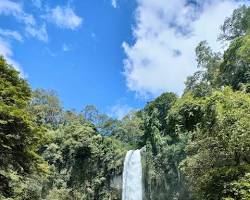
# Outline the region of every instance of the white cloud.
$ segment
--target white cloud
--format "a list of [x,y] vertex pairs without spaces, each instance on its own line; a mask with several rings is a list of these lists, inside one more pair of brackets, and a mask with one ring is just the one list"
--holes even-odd
[[33,16],[29,14],[24,12],[21,4],[19,3],[7,0],[1,0],[0,3],[0,14],[8,15],[12,15],[13,16],[18,20],[24,23],[29,25],[33,25],[35,24],[35,20]]
[[15,69],[19,71],[22,77],[27,77],[27,75],[25,75],[19,63],[14,60],[13,61],[12,55],[13,57],[13,54],[10,44],[3,40],[4,39],[0,37],[0,55],[4,56],[4,57],[8,63],[12,65]]
[[1,29],[0,27],[0,35],[4,37],[9,37],[14,39],[20,42],[24,41],[23,40],[22,36],[16,31],[5,29]]
[[[1,0],[0,3],[0,14],[6,15],[9,16],[9,15],[15,17],[17,20],[18,21],[25,24],[25,30],[27,34],[28,35],[34,37],[35,37],[40,40],[46,42],[48,41],[48,36],[45,24],[40,27],[38,26],[36,21],[33,15],[29,14],[24,11],[21,3],[19,3],[7,0]],[[1,32],[3,33],[1,35],[5,34],[5,37],[7,33],[8,34],[18,40],[20,40],[20,33],[18,36],[17,32],[13,32],[5,33]],[[38,0],[37,3],[39,2]]]
[[111,107],[111,111],[109,113],[110,116],[113,117],[114,117],[120,120],[121,119],[130,112],[134,110],[133,108],[125,104],[116,104],[118,105],[113,105],[115,106]]
[[70,51],[70,47],[66,44],[64,43],[62,47],[62,50],[65,52]]
[[4,14],[7,15],[15,13],[20,13],[22,12],[22,8],[21,5],[12,1],[6,0],[1,0],[0,3],[0,14]]
[[111,5],[115,8],[117,8],[117,0],[111,0]]
[[[38,38],[39,40],[46,41],[48,40],[48,34],[47,36],[46,26],[44,25],[39,28],[35,19],[33,15],[25,12],[22,5],[21,1],[0,0],[0,15],[3,15],[12,17],[24,25],[24,29],[28,36],[29,35]],[[10,64],[20,72],[21,76],[27,78],[27,74],[25,74],[21,66],[18,62],[14,60],[13,55],[13,53],[10,39],[13,39],[18,41],[22,43],[23,39],[22,35],[18,32],[14,30],[4,29],[0,28],[0,55],[4,56],[8,63]],[[40,2],[37,0],[36,3]]]
[[82,21],[82,18],[76,15],[73,9],[69,7],[65,7],[57,6],[55,8],[50,10],[49,14],[46,16],[47,20],[54,23],[61,28],[71,29],[73,30],[77,28],[81,25]]
[[[19,41],[23,41],[22,37],[18,32],[13,30],[3,29],[0,28],[0,55],[4,56],[8,63],[12,65],[15,68],[21,73],[21,76],[25,77],[28,75],[25,75],[19,63],[13,59],[13,53],[12,48],[10,44],[6,39],[14,39]],[[28,14],[24,12],[21,4],[13,1],[5,0],[1,0],[0,3],[0,15],[12,16],[18,20],[18,21],[23,23],[26,25],[31,25],[35,24],[35,21],[32,15]]]
[[48,42],[48,36],[46,26],[44,23],[41,27],[35,26],[27,26],[25,30],[26,30],[27,33],[33,37],[35,37],[40,40],[44,42]]
[[137,0],[138,6],[136,13],[136,25],[133,30],[135,39],[135,43],[131,45],[124,42],[123,47],[127,57],[124,61],[124,73],[127,82],[127,86],[131,91],[135,91],[139,96],[155,96],[165,91],[173,91],[180,94],[184,87],[184,82],[187,76],[193,73],[196,69],[195,53],[194,51],[197,44],[203,40],[207,40],[210,46],[218,52],[221,48],[221,44],[217,42],[217,38],[220,26],[226,17],[231,15],[232,11],[244,1],[222,0],[221,1],[213,0],[198,1],[200,6],[187,4],[186,0]]

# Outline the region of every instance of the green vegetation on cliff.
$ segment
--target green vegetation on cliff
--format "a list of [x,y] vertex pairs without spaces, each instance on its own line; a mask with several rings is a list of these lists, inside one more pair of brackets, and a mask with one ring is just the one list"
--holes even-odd
[[81,113],[71,110],[65,110],[55,92],[39,89],[32,91],[29,85],[12,66],[7,63],[4,58],[0,57],[0,200],[100,200],[121,199],[121,190],[118,185],[114,186],[113,178],[121,176],[124,157],[127,150],[146,147],[143,156],[143,179],[145,190],[145,199],[151,200],[250,200],[250,46],[250,8],[244,6],[234,11],[231,17],[227,18],[221,29],[220,40],[228,43],[228,47],[223,54],[212,51],[205,41],[200,42],[196,49],[197,61],[199,70],[186,79],[186,87],[181,98],[168,91],[147,104],[144,109],[130,113],[121,120],[113,119],[106,115],[101,113],[92,105],[86,106]]

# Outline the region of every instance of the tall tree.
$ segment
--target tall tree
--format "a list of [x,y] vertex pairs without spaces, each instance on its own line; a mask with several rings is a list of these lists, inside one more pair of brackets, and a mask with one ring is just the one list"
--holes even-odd
[[[189,142],[186,149],[187,157],[183,162],[182,160],[181,168],[185,175],[189,183],[191,189],[196,198],[194,199],[205,200],[219,200],[225,197],[225,188],[242,178],[250,172],[250,147],[250,125],[249,121],[250,115],[250,102],[249,95],[240,91],[234,92],[229,88],[225,88],[224,90],[215,92],[210,96],[202,99],[198,98],[188,97],[188,99],[180,99],[180,101],[186,101],[186,103],[182,103],[174,109],[179,110],[179,115],[176,119],[184,117],[187,120],[195,122],[194,127],[189,134],[191,135]],[[190,115],[185,115],[181,112],[188,104],[191,106],[197,104],[198,106],[195,112],[188,111]],[[187,126],[183,126],[183,131],[189,127]],[[194,121],[193,119],[198,119]]]
[[230,41],[249,33],[250,25],[250,8],[244,5],[239,8],[234,10],[232,15],[226,19],[224,23],[221,27],[221,29],[222,33],[220,34],[219,39],[224,40]]
[[0,57],[0,180],[0,192],[3,196],[10,197],[15,194],[14,189],[11,185],[12,183],[14,174],[21,176],[24,174],[31,174],[35,169],[39,169],[42,165],[42,160],[36,152],[38,146],[42,140],[42,131],[34,122],[27,109],[27,107],[31,98],[31,89],[27,83],[13,67],[6,62],[3,57]]
[[57,96],[55,91],[48,91],[41,89],[36,89],[36,90],[32,92],[32,98],[30,104],[30,109],[29,109],[32,115],[36,117],[36,122],[40,125],[44,125],[49,126],[52,128],[57,128],[59,123],[61,122],[63,113],[61,103],[58,97]]
[[191,91],[194,95],[198,97],[202,97],[211,94],[212,90],[212,88],[216,88],[218,85],[219,68],[222,61],[221,55],[218,53],[214,53],[210,47],[208,45],[206,41],[201,41],[196,48],[196,58],[198,66],[197,66],[200,70],[194,73],[194,75],[188,77],[185,83],[186,87],[184,93]]
[[237,38],[233,41],[232,42],[229,47],[226,51],[224,55],[224,59],[220,67],[219,78],[220,76],[220,85],[226,85],[230,86],[234,89],[237,90],[241,89],[242,86],[246,84],[250,85],[250,34],[246,34],[248,35]]

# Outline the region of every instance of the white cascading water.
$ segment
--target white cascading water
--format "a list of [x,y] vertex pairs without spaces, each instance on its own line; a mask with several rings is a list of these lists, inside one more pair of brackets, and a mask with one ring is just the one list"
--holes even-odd
[[140,150],[131,150],[127,152],[124,163],[123,176],[123,183],[122,200],[142,200],[142,172],[141,155]]

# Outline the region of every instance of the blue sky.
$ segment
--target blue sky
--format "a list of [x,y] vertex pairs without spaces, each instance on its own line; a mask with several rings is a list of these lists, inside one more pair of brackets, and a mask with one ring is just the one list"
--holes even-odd
[[80,111],[86,104],[94,104],[102,111],[116,117],[121,117],[130,110],[140,108],[148,101],[165,91],[171,91],[181,94],[186,77],[194,72],[196,68],[194,49],[198,42],[206,39],[213,49],[217,51],[223,51],[222,44],[217,41],[217,36],[219,32],[219,27],[227,16],[231,14],[232,10],[243,4],[250,4],[245,0],[240,1],[228,0],[222,1],[213,0],[197,1],[177,0],[61,0],[0,0],[0,53],[26,77],[33,88],[42,88],[56,90],[66,109],[73,108]]

